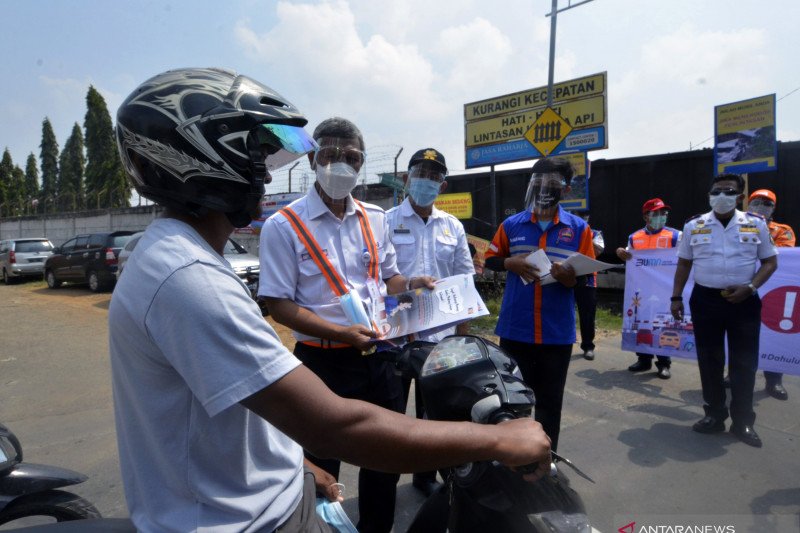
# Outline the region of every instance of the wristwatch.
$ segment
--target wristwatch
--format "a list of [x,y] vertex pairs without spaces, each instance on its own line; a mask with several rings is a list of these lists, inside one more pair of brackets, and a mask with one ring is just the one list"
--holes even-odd
[[754,286],[752,282],[751,282],[747,285],[751,290],[754,295],[757,291],[757,288]]

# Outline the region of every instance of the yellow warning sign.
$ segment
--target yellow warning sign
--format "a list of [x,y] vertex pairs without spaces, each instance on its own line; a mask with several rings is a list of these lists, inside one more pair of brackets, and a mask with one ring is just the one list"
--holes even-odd
[[524,136],[542,155],[547,156],[561,143],[572,130],[572,126],[551,108],[548,107],[525,133]]

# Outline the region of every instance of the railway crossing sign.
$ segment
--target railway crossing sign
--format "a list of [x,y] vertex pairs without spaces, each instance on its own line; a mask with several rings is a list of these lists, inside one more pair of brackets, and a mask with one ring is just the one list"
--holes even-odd
[[524,138],[530,142],[542,155],[547,156],[563,141],[572,130],[572,126],[551,108],[548,107],[525,133]]

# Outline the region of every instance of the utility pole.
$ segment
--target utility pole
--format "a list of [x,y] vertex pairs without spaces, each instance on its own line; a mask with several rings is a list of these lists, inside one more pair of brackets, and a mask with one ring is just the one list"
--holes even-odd
[[558,10],[558,0],[552,0],[551,8],[551,12],[545,15],[551,17],[550,45],[549,56],[548,89],[547,107],[552,108],[554,76],[555,44],[556,38],[557,14],[559,13],[579,6],[594,0],[583,0],[573,4],[572,0],[568,0],[568,6],[562,9]]
[[297,161],[296,163],[289,168],[288,175],[288,193],[292,193],[292,186],[291,188],[292,180],[291,182],[292,173],[293,169],[299,165],[300,161]]
[[[399,157],[403,150],[403,147],[401,147],[394,158],[394,176],[395,184],[397,181],[397,161]],[[393,206],[397,206],[398,204],[397,189],[393,187]]]

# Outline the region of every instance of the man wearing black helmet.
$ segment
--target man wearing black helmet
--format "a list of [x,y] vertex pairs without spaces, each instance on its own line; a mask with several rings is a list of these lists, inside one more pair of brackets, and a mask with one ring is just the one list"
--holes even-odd
[[[559,205],[560,198],[569,192],[573,170],[568,160],[561,158],[542,158],[534,164],[525,199],[525,209],[505,220],[498,229],[487,252],[486,268],[508,272],[496,333],[500,338],[500,345],[515,359],[526,382],[533,389],[536,398],[535,419],[541,422],[552,442],[552,449],[557,450],[563,395],[572,348],[576,338],[575,307],[573,288],[579,283],[586,283],[585,275],[577,279],[572,268],[561,264],[569,256],[577,251],[594,259],[593,235],[589,225],[579,217],[568,212]],[[526,261],[526,256],[543,249],[553,265],[549,272],[542,272]]]
[[253,218],[270,171],[313,148],[314,143],[302,129],[307,120],[283,97],[252,79],[217,69],[183,69],[157,75],[140,86],[122,103],[117,116],[117,141],[124,164],[139,193],[166,207],[165,215],[151,223],[129,260],[125,276],[117,286],[109,310],[109,339],[120,464],[130,516],[139,531],[326,531],[314,518],[314,484],[310,476],[304,476],[302,446],[322,457],[335,457],[384,471],[403,472],[485,459],[516,466],[549,459],[549,443],[538,425],[527,419],[496,426],[420,421],[365,403],[338,397],[280,344],[244,285],[221,255],[230,232]]

